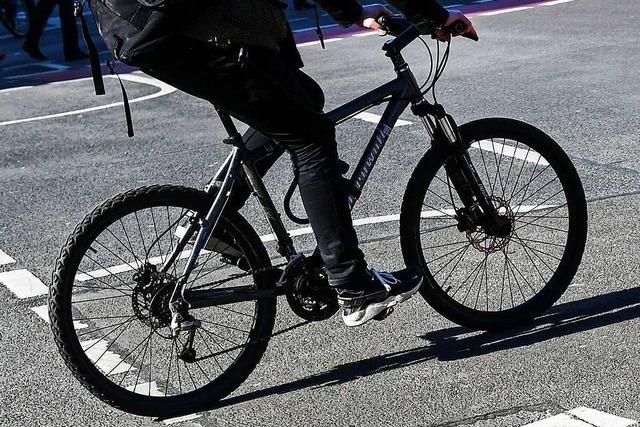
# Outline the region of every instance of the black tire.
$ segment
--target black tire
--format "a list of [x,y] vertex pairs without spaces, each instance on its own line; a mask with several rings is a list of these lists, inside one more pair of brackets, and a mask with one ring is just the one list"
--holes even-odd
[[[420,161],[409,182],[403,200],[400,223],[401,231],[401,243],[404,259],[407,265],[418,267],[423,273],[426,279],[420,292],[426,301],[438,312],[453,322],[472,329],[489,330],[497,330],[513,328],[525,324],[548,309],[559,299],[573,279],[581,261],[587,237],[587,207],[581,181],[571,161],[558,144],[546,134],[534,127],[515,120],[499,118],[491,118],[472,122],[459,127],[463,142],[469,147],[472,143],[483,144],[494,143],[495,139],[504,140],[498,162],[497,150],[493,147],[495,162],[496,176],[500,176],[500,184],[496,186],[497,177],[493,179],[493,186],[486,183],[481,166],[475,165],[490,195],[489,188],[499,191],[504,175],[500,173],[502,159],[505,151],[512,153],[511,165],[522,162],[521,172],[525,165],[530,169],[527,158],[535,152],[539,154],[535,166],[543,160],[548,164],[544,167],[545,171],[550,167],[559,179],[559,194],[563,195],[566,201],[566,205],[538,204],[540,211],[546,208],[548,213],[535,214],[537,208],[524,208],[522,201],[515,210],[514,219],[514,229],[519,230],[524,227],[541,228],[541,232],[560,240],[561,244],[553,243],[557,247],[563,246],[564,250],[561,256],[557,253],[557,268],[549,267],[552,274],[539,290],[525,282],[533,289],[533,296],[527,300],[523,292],[522,303],[515,304],[512,289],[511,294],[512,307],[503,309],[503,300],[509,300],[508,295],[503,296],[505,285],[505,271],[509,282],[509,288],[520,277],[519,282],[526,278],[517,268],[510,273],[505,270],[512,268],[509,260],[510,248],[517,247],[517,239],[522,243],[522,250],[530,259],[533,265],[538,258],[543,260],[548,259],[540,249],[526,249],[530,246],[525,240],[536,243],[537,239],[521,239],[512,235],[500,250],[476,242],[479,251],[484,249],[484,274],[481,265],[469,287],[473,288],[478,276],[487,275],[488,257],[493,255],[490,250],[504,253],[504,263],[498,309],[491,309],[491,305],[497,306],[497,298],[489,300],[489,287],[497,293],[498,288],[486,278],[485,291],[487,295],[486,310],[480,309],[455,298],[457,291],[451,295],[454,286],[445,287],[452,273],[445,277],[439,276],[440,284],[434,276],[439,275],[439,271],[451,268],[451,272],[467,262],[465,257],[476,249],[472,242],[473,238],[459,231],[455,225],[458,214],[452,215],[457,205],[452,202],[453,208],[446,212],[440,208],[444,215],[434,214],[434,217],[441,217],[444,225],[421,231],[421,221],[426,221],[430,214],[421,213],[427,196],[432,197],[430,186],[445,185],[451,186],[441,178],[435,179],[449,155],[442,149],[430,148]],[[461,241],[457,243],[464,247],[466,238],[472,250],[468,253],[468,248],[455,253],[457,260],[448,260],[448,265],[430,268],[425,256],[421,234],[430,234],[432,239],[435,233],[457,235]],[[552,218],[560,218],[567,223],[567,231],[559,227],[543,225]],[[508,146],[507,140],[526,144],[531,150],[517,158],[519,144]],[[505,211],[510,210],[514,192],[518,195],[522,190],[515,191],[519,184],[516,180]],[[515,218],[526,217],[527,209],[534,213],[532,222],[522,220],[523,226]],[[452,248],[436,241],[430,248],[434,251],[445,251],[437,247]],[[486,158],[479,144],[474,149],[474,156]],[[568,211],[565,221],[558,212],[549,216],[553,210]],[[477,294],[484,296],[481,292],[483,278],[480,277]],[[466,278],[457,289],[463,286],[472,276],[458,275]],[[509,188],[508,181],[502,191],[502,199],[506,199],[505,188]],[[442,263],[449,258],[434,257],[432,263],[441,258]],[[487,171],[486,177],[489,181],[494,174]],[[454,190],[450,197],[453,202],[456,194]],[[559,232],[566,232],[566,240]],[[455,219],[445,218],[450,213]],[[532,177],[538,178],[534,169]],[[522,198],[526,200],[527,188]],[[546,188],[538,194],[546,194]],[[523,281],[522,287],[528,291]],[[479,299],[476,295],[476,306]],[[450,251],[446,257],[452,256]],[[507,182],[510,175],[506,175]]]
[[[200,388],[194,381],[192,391],[183,393],[180,383],[180,394],[163,396],[151,396],[151,384],[148,395],[130,391],[102,373],[89,358],[81,346],[72,313],[72,298],[79,290],[74,288],[79,266],[85,254],[98,239],[103,230],[134,212],[142,212],[143,208],[172,206],[181,209],[206,213],[212,201],[205,193],[195,189],[176,186],[151,186],[128,191],[105,201],[85,217],[70,236],[61,251],[55,269],[49,297],[49,312],[55,341],[66,364],[76,378],[94,395],[105,402],[124,411],[145,416],[167,417],[192,413],[203,408],[211,407],[238,387],[254,369],[267,347],[273,328],[276,309],[276,298],[250,302],[255,304],[255,316],[247,340],[238,351],[238,357],[224,370],[215,357],[222,374]],[[232,239],[243,254],[251,269],[271,267],[270,259],[259,237],[243,217],[236,213],[228,212],[220,221],[215,231],[227,239]],[[259,289],[273,288],[276,284],[265,275],[259,274],[242,280],[252,280]],[[187,364],[182,362],[193,382],[192,372],[200,375],[194,364],[190,371]],[[175,372],[179,365],[177,355],[171,383],[175,383]],[[152,372],[151,350],[149,350],[149,377]],[[168,385],[171,372],[171,363],[166,377]],[[132,390],[137,391],[138,383],[137,378]],[[137,363],[138,355],[135,362],[127,360],[132,367]],[[144,354],[139,363],[146,363]],[[188,383],[187,373],[183,371],[183,376]],[[171,344],[171,356],[175,347]],[[141,364],[138,372],[144,372]],[[167,207],[167,223],[171,222],[168,215]],[[209,357],[208,363],[214,363]]]

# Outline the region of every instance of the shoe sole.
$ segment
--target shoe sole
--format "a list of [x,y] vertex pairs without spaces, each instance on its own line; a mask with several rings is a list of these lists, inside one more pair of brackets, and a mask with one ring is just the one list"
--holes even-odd
[[419,289],[422,284],[422,278],[416,286],[407,292],[392,296],[382,301],[370,304],[364,309],[364,314],[361,318],[362,310],[347,316],[343,314],[342,319],[346,326],[351,327],[359,326],[371,320],[384,311],[411,298]]

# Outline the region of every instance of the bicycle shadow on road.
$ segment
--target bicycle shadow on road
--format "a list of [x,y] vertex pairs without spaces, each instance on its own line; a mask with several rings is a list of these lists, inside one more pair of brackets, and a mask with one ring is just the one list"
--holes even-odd
[[526,346],[569,335],[622,322],[640,317],[640,288],[619,291],[558,305],[526,328],[496,333],[481,333],[457,326],[427,333],[420,338],[430,341],[428,345],[408,350],[390,353],[336,366],[330,370],[301,379],[225,399],[209,410],[246,402],[276,394],[283,394],[308,388],[313,389],[342,384],[378,373],[407,367],[434,359],[446,361],[463,359]]

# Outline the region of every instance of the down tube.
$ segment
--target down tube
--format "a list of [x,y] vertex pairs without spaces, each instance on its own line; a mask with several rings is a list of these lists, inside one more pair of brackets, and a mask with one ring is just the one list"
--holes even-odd
[[373,168],[381,152],[384,147],[393,128],[399,117],[407,107],[410,101],[402,95],[397,95],[390,101],[381,118],[371,138],[350,179],[350,186],[348,200],[351,210],[359,198]]

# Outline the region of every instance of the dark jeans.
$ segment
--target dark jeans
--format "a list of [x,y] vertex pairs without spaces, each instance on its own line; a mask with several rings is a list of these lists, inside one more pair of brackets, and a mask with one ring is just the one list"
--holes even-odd
[[[324,95],[317,83],[280,55],[258,48],[249,49],[246,61],[238,62],[238,49],[216,49],[194,41],[181,40],[169,62],[150,65],[143,68],[145,72],[186,92],[219,105],[233,116],[251,126],[244,136],[249,147],[276,143],[290,154],[299,178],[299,189],[327,271],[331,285],[340,288],[357,289],[367,283],[366,266],[353,225],[339,168],[334,124],[323,114]],[[260,166],[264,174],[283,151],[279,151]]]
[[32,19],[27,37],[26,42],[34,46],[38,45],[47,22],[56,4],[59,6],[59,12],[62,30],[64,51],[65,56],[74,54],[80,50],[78,44],[78,34],[74,12],[73,0],[39,0],[35,11],[35,15]]

